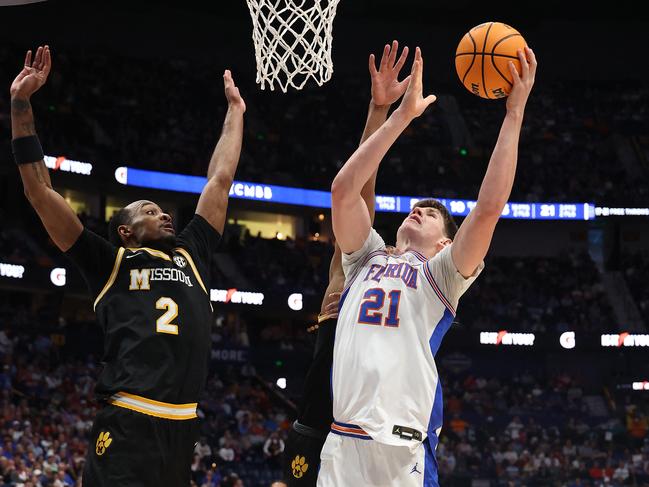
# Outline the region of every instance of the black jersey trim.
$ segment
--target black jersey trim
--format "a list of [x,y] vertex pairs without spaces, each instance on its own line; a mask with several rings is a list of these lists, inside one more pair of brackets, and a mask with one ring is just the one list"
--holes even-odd
[[154,249],[146,247],[134,247],[132,248],[128,248],[126,249],[135,252],[140,251],[144,251],[155,257],[161,258],[168,261],[171,261],[171,258],[165,253],[159,250]]
[[102,290],[97,297],[94,302],[93,309],[96,309],[98,303],[110,288],[113,284],[115,280],[124,254],[126,249],[120,246],[117,253],[112,271],[109,278],[104,286]]
[[174,249],[176,251],[182,254],[188,261],[200,285],[207,295],[210,296],[206,288],[195,264],[188,251],[184,249],[179,247]]

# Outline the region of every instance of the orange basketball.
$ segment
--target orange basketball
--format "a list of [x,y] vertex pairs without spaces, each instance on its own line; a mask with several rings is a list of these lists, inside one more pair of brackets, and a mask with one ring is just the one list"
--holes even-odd
[[494,99],[506,97],[510,93],[513,81],[508,65],[509,61],[513,61],[520,75],[521,67],[517,53],[517,49],[522,49],[526,46],[526,42],[519,32],[508,25],[498,22],[486,22],[471,29],[461,40],[456,51],[455,63],[458,76],[465,87],[471,92],[483,98]]

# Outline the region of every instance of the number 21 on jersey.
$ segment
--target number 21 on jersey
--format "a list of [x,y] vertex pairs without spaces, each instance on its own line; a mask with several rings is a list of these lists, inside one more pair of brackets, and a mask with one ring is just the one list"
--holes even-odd
[[390,327],[399,327],[399,319],[398,314],[401,295],[401,290],[392,290],[387,293],[387,304],[386,301],[386,291],[381,288],[373,288],[368,290],[364,293],[360,307],[358,318],[358,324],[376,325]]

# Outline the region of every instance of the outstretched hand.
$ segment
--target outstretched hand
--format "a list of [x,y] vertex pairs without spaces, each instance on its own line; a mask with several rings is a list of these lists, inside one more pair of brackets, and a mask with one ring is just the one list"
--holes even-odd
[[382,106],[389,105],[397,101],[405,92],[410,80],[410,75],[401,81],[398,81],[399,73],[406,61],[409,50],[406,45],[397,61],[398,43],[395,39],[391,46],[386,43],[378,69],[376,69],[375,57],[372,53],[369,58],[369,68],[371,79],[372,87],[371,87],[372,101],[375,105]]
[[245,112],[246,106],[244,101],[239,92],[238,88],[235,84],[231,74],[230,70],[225,70],[223,77],[224,81],[224,89],[226,98],[228,102],[229,107],[233,108],[237,108],[242,110],[242,112]]
[[434,103],[437,99],[435,95],[428,95],[425,99],[423,96],[423,84],[422,80],[423,66],[423,60],[420,48],[417,47],[408,86],[401,103],[397,110],[409,119],[413,119],[420,116],[430,104]]
[[524,110],[528,98],[534,83],[537,66],[537,61],[534,53],[529,47],[525,47],[524,50],[518,50],[518,55],[521,65],[521,74],[519,74],[515,67],[513,62],[509,61],[509,68],[513,78],[513,86],[507,100],[506,104],[507,110]]
[[10,89],[10,93],[12,97],[30,98],[32,94],[45,84],[51,68],[51,58],[49,46],[38,46],[34,60],[32,61],[32,52],[30,49],[26,54],[23,68],[13,82]]

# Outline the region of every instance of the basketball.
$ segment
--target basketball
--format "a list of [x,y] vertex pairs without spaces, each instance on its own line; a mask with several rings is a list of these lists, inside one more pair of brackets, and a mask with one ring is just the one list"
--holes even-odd
[[472,93],[486,99],[496,99],[505,97],[510,93],[513,81],[508,65],[509,61],[513,61],[520,75],[521,67],[517,53],[517,49],[523,49],[526,45],[524,38],[517,30],[506,24],[498,22],[486,22],[475,27],[465,34],[459,43],[456,52],[455,61],[456,71],[462,84]]

